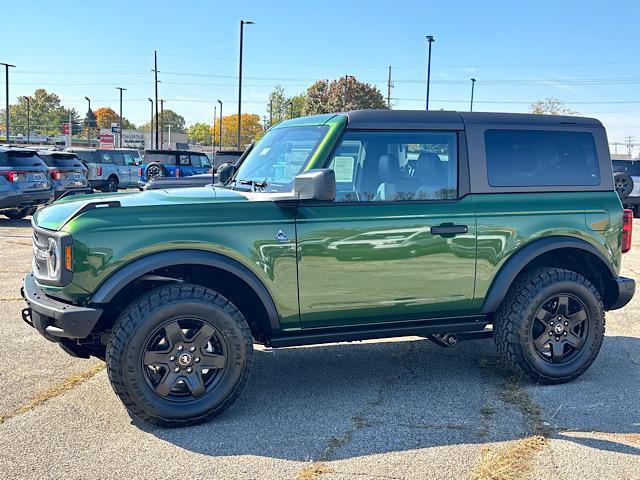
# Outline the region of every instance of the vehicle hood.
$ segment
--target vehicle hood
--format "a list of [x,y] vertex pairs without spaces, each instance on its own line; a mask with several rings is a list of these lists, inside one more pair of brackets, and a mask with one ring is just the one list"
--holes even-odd
[[209,203],[248,201],[250,196],[243,192],[211,186],[202,187],[184,188],[161,190],[153,190],[131,193],[123,193],[76,195],[62,199],[38,211],[33,217],[33,224],[46,229],[61,230],[67,222],[79,214],[82,209],[91,208],[91,204],[101,204],[105,206],[96,208],[104,208],[112,202],[121,208],[154,206],[160,208],[170,205],[189,205]]

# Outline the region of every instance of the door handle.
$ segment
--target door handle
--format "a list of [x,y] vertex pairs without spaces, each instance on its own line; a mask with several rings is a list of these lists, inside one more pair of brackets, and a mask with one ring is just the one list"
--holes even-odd
[[430,233],[433,235],[454,235],[459,234],[468,233],[468,226],[466,225],[443,224],[438,226],[432,226],[430,229]]

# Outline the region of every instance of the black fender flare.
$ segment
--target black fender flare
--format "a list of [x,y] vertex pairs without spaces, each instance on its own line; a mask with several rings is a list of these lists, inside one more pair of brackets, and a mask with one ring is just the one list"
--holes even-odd
[[245,282],[254,292],[263,304],[268,316],[269,322],[272,329],[278,329],[280,324],[279,317],[275,304],[269,292],[262,281],[248,268],[239,262],[221,254],[200,250],[181,249],[161,252],[142,257],[129,263],[112,274],[98,288],[91,297],[90,301],[94,304],[107,304],[124,288],[133,281],[156,269],[180,265],[204,265],[218,268],[236,276]]
[[573,248],[583,250],[596,256],[606,265],[612,278],[617,276],[611,265],[610,261],[593,245],[579,238],[567,236],[554,236],[540,239],[527,244],[514,253],[501,268],[494,279],[484,300],[481,312],[486,315],[495,312],[498,308],[518,274],[533,260],[543,254],[555,250],[567,248]]

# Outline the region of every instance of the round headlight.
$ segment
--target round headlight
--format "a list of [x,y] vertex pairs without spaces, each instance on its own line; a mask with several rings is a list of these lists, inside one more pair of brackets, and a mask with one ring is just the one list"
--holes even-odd
[[60,253],[58,244],[54,238],[49,238],[47,242],[47,272],[50,278],[56,278],[57,276],[60,263]]

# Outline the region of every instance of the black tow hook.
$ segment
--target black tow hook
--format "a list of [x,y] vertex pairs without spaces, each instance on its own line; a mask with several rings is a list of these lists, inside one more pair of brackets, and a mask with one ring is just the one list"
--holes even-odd
[[31,308],[24,308],[21,313],[23,321],[29,325],[30,327],[34,328],[31,312]]

